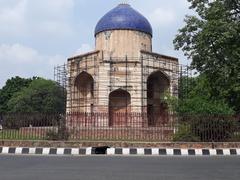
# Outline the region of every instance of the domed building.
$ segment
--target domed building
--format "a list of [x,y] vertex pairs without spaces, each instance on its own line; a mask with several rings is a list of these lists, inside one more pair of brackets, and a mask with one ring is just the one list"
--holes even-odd
[[[68,77],[67,100],[67,112],[72,114],[69,121],[77,121],[85,126],[123,127],[124,126],[129,127],[134,123],[141,127],[157,126],[159,124],[167,122],[169,111],[163,100],[165,92],[178,96],[178,59],[173,57],[168,56],[152,52],[152,40],[153,34],[151,25],[147,19],[137,11],[127,4],[120,4],[110,11],[100,19],[96,26],[94,35],[95,37],[95,49],[94,51],[79,55],[68,59]],[[134,119],[132,114],[143,114],[140,118]],[[104,115],[99,119],[99,113]],[[84,118],[78,114],[85,114]],[[97,112],[98,118],[94,117]],[[74,116],[74,113],[79,115]]]

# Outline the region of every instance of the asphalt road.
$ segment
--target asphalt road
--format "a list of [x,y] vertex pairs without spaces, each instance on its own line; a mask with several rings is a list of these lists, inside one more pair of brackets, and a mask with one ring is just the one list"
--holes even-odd
[[240,157],[108,157],[104,156],[74,157],[69,157],[17,156],[0,156],[0,180],[240,180]]

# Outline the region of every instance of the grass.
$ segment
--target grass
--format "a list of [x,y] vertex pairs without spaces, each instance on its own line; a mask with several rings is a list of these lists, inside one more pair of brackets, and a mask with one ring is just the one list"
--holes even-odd
[[18,130],[1,130],[0,133],[0,139],[5,140],[42,140],[47,139],[41,135],[37,135],[33,133],[23,133]]
[[[51,138],[50,136],[50,138],[44,135],[38,134],[35,132],[24,133],[18,130],[8,129],[3,129],[5,130],[0,130],[0,140],[50,140]],[[144,140],[136,140],[129,138],[124,138],[118,137],[120,138],[108,137],[97,137],[93,136],[85,137],[71,137],[71,134],[68,140],[71,141],[71,140],[78,141],[80,140],[85,141],[83,140],[92,141],[96,141],[94,142],[101,141],[109,141],[120,142],[124,141],[137,142],[144,142]],[[233,137],[225,141],[240,142],[240,132],[235,132],[237,133],[234,133]],[[195,142],[192,140],[187,140],[190,142]],[[187,132],[186,135],[189,135]],[[199,140],[195,141],[198,142],[199,142]]]

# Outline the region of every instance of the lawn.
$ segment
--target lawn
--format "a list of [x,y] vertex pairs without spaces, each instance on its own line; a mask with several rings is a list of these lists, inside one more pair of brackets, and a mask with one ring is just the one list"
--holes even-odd
[[21,130],[16,130],[10,129],[12,130],[1,130],[0,133],[0,139],[5,140],[43,140],[47,138],[41,134],[35,133],[28,133],[24,132],[26,133],[19,131]]

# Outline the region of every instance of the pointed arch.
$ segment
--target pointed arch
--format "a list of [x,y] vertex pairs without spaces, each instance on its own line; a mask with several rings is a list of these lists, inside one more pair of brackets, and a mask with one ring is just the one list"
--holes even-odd
[[91,112],[93,107],[94,91],[94,80],[92,76],[88,73],[84,71],[77,75],[74,81],[75,93],[74,93],[75,95],[74,100],[75,98],[77,102],[74,103],[77,105],[77,111],[84,112]]
[[123,126],[127,124],[127,112],[128,114],[131,110],[130,111],[131,103],[131,96],[129,92],[125,90],[121,89],[116,89],[118,90],[112,91],[109,95],[109,126]]
[[147,107],[148,125],[151,126],[156,126],[159,124],[165,123],[167,120],[167,116],[168,112],[166,104],[162,101],[164,100],[162,99],[165,92],[165,91],[169,90],[170,86],[170,80],[168,76],[163,72],[159,70],[160,71],[156,71],[150,74],[147,80]]

